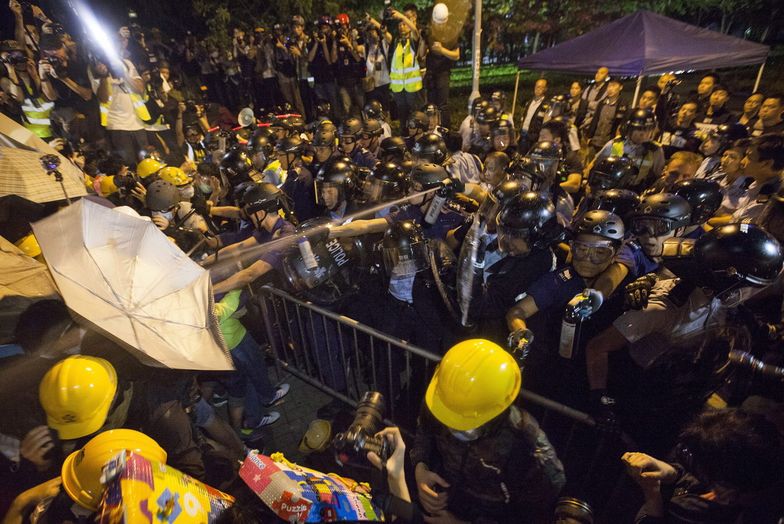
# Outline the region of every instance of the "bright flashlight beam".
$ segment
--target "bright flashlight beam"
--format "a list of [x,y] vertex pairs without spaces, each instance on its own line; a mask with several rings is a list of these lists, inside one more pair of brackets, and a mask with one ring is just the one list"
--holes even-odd
[[[209,268],[210,276],[213,283],[224,280],[250,264],[263,254],[272,251],[279,251],[286,250],[295,245],[297,240],[303,234],[297,234],[276,239],[266,243],[248,248],[229,257],[216,260]],[[373,207],[359,211],[353,214],[329,222],[307,230],[307,235],[312,235],[336,225],[344,224],[356,219],[374,216],[376,212],[388,207],[405,203],[413,199],[433,193],[440,188],[437,187],[406,196],[394,201],[382,203]]]
[[100,23],[91,9],[81,1],[73,1],[72,6],[77,16],[82,22],[86,34],[103,53],[103,57],[110,63],[106,65],[118,65],[122,64],[119,52],[115,46],[116,38],[112,38],[106,31],[103,24]]

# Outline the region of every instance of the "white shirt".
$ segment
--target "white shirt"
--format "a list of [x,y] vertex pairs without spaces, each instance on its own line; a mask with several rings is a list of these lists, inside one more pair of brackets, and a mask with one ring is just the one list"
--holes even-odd
[[470,114],[465,117],[461,123],[458,131],[462,138],[462,149],[466,152],[470,148],[470,144],[472,136],[473,128],[473,118]]
[[[116,79],[110,76],[108,79],[111,85],[111,97],[107,119],[106,130],[131,131],[144,130],[144,123],[137,117],[133,107],[133,103],[130,96],[131,88],[124,79]],[[142,80],[134,66],[129,60],[123,60],[126,70],[126,74],[129,79],[136,80]],[[88,71],[92,84],[94,93],[97,94],[101,79],[92,77],[92,72]]]
[[390,84],[389,70],[386,59],[388,55],[388,43],[382,39],[382,46],[374,45],[368,48],[366,63],[367,70],[373,77],[376,88]]
[[540,106],[544,101],[544,97],[540,97],[532,100],[528,107],[528,109],[522,124],[522,130],[527,132],[529,128],[531,121],[538,110]]

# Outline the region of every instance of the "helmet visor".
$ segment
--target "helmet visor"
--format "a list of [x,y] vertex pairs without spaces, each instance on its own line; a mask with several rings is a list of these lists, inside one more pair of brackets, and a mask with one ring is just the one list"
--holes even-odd
[[503,225],[497,218],[496,223],[496,227],[499,249],[503,252],[513,255],[525,255],[530,249],[530,231],[526,228],[516,228]]
[[501,208],[500,203],[491,192],[483,201],[480,206],[478,212],[478,216],[486,223],[495,225],[497,215]]
[[402,193],[399,183],[376,179],[375,177],[371,176],[366,179],[362,189],[366,203],[373,203],[382,202],[396,199],[402,197]]
[[429,264],[428,251],[428,247],[426,241],[414,242],[407,246],[386,247],[382,248],[383,263],[388,276],[393,277],[401,277],[412,276],[422,270],[427,268]]
[[316,199],[317,204],[323,205],[329,209],[333,209],[339,205],[345,198],[344,189],[343,184],[325,181],[316,179],[314,182]]
[[531,155],[530,157],[533,162],[536,172],[540,177],[543,185],[549,185],[555,178],[558,167],[558,159],[539,156],[537,155]]

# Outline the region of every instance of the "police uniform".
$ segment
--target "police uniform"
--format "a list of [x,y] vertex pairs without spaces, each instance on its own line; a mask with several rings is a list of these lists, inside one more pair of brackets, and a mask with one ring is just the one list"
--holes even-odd
[[294,213],[299,221],[304,221],[319,216],[319,211],[316,202],[315,188],[313,182],[313,176],[307,168],[301,167],[299,174],[293,170],[289,170],[285,180],[280,187],[283,192],[292,200]]
[[457,228],[466,221],[466,217],[458,212],[445,207],[438,216],[436,223],[431,225],[424,220],[425,214],[419,205],[406,204],[400,207],[385,217],[390,224],[397,222],[408,220],[413,220],[422,226],[425,237],[429,239],[434,239],[445,240],[448,232]]
[[354,164],[359,167],[363,167],[371,169],[375,167],[378,161],[375,155],[368,150],[360,146],[356,146],[350,156],[351,159]]

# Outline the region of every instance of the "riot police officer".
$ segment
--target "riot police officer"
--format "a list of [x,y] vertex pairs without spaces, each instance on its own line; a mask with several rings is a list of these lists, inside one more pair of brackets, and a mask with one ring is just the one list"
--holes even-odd
[[324,208],[325,215],[331,219],[341,219],[354,211],[353,196],[357,188],[356,168],[347,156],[336,156],[327,161],[318,171],[315,181],[315,187],[317,203]]
[[340,150],[354,162],[357,166],[372,169],[375,165],[377,161],[376,157],[369,151],[361,146],[359,142],[363,131],[363,125],[360,119],[353,117],[349,117],[343,121],[338,131],[339,145]]

